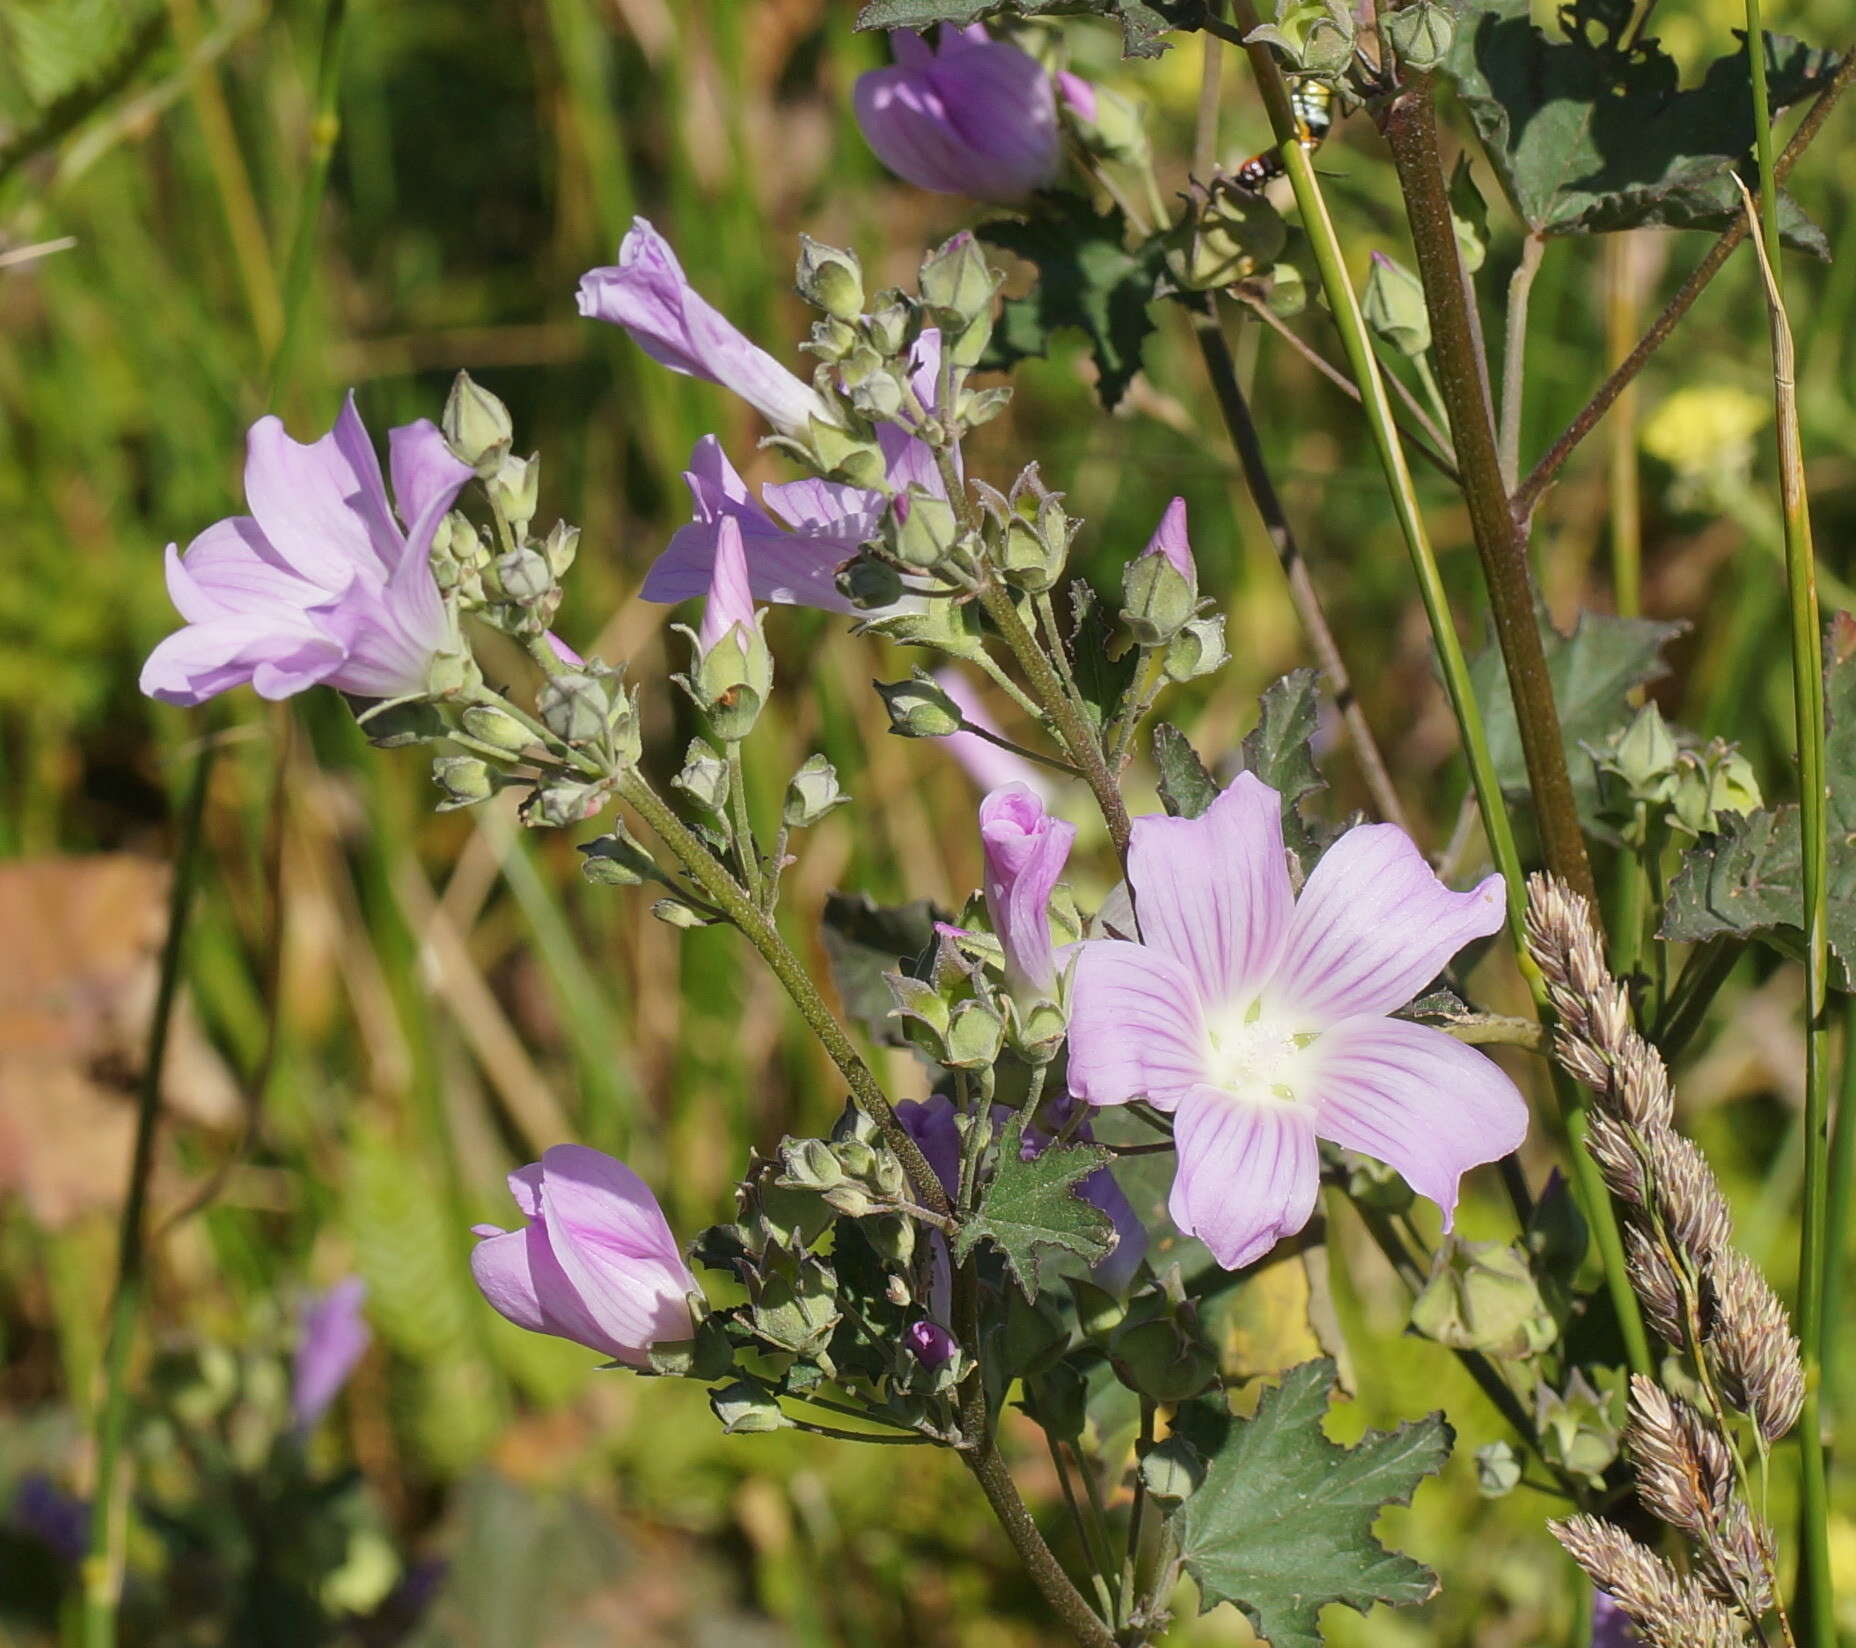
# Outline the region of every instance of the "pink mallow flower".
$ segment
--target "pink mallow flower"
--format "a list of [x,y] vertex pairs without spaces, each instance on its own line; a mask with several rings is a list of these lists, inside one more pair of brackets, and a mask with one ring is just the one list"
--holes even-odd
[[669,244],[648,221],[638,216],[619,248],[617,265],[595,268],[581,278],[577,298],[580,314],[623,326],[652,359],[672,370],[726,387],[755,407],[777,431],[802,435],[814,417],[830,422],[830,412],[816,391],[752,342],[694,290]]
[[1003,950],[1007,984],[1015,999],[1055,999],[1057,971],[1051,937],[1049,911],[1052,891],[1067,862],[1076,834],[1075,826],[1048,815],[1041,799],[1022,783],[1010,783],[988,794],[978,809],[984,860],[984,894],[993,928]]
[[371,1333],[362,1310],[367,1287],[361,1278],[350,1276],[311,1299],[303,1310],[293,1363],[292,1396],[293,1417],[299,1434],[311,1431],[334,1400],[371,1344]]
[[743,538],[738,522],[731,518],[723,522],[696,644],[699,656],[705,657],[718,645],[733,634],[744,656],[760,634],[746,563]]
[[279,700],[321,683],[361,697],[384,699],[424,693],[431,662],[454,641],[453,624],[430,567],[430,550],[436,528],[473,472],[451,455],[438,429],[425,419],[389,432],[390,462],[398,516],[390,509],[380,463],[350,395],[330,434],[307,446],[292,439],[276,417],[261,418],[248,433],[245,488],[250,514],[218,522],[196,537],[183,557],[172,544],[167,549],[167,591],[187,626],[160,642],[143,666],[141,691],[166,702],[191,706],[247,682],[263,697]]
[[1074,1096],[1099,1106],[1143,1098],[1173,1116],[1178,1162],[1169,1204],[1173,1220],[1231,1270],[1247,1265],[1308,1222],[1318,1191],[1318,1137],[1385,1161],[1451,1216],[1463,1172],[1511,1153],[1526,1134],[1527,1106],[1509,1078],[1487,1057],[1436,1029],[1391,1017],[1469,941],[1498,931],[1504,920],[1503,879],[1492,875],[1467,894],[1445,888],[1402,830],[1388,824],[1350,830],[1320,860],[1297,899],[1286,869],[1278,792],[1245,773],[1197,820],[1144,817],[1135,821],[1127,871],[1143,941],[1093,940],[1079,946],[1070,1001],[1069,1084]]
[[690,1339],[695,1328],[688,1296],[699,1291],[657,1202],[646,1184],[622,1162],[588,1147],[566,1144],[548,1148],[541,1161],[511,1172],[507,1182],[527,1225],[510,1233],[486,1224],[474,1228],[483,1239],[471,1254],[474,1279],[492,1307],[519,1327],[572,1340],[633,1367],[646,1367],[652,1345]]
[[[852,91],[856,119],[873,151],[890,170],[922,189],[998,203],[1016,202],[1053,182],[1063,159],[1055,88],[1044,66],[1014,45],[991,39],[980,24],[962,28],[942,25],[934,47],[912,30],[891,31],[895,65],[861,74]],[[1066,100],[1094,104],[1066,83]]]

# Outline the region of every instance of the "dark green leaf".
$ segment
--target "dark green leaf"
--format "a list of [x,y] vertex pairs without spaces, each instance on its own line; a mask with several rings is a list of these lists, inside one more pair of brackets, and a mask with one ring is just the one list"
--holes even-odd
[[911,968],[913,963],[930,948],[936,920],[946,919],[930,900],[919,900],[900,906],[879,906],[867,895],[836,892],[827,897],[822,922],[822,936],[834,983],[845,1008],[877,1041],[894,1046],[908,1045],[897,1020],[893,1018],[894,1000],[882,974]]
[[869,0],[858,14],[857,29],[925,28],[935,22],[962,26],[986,17],[1012,18],[1051,15],[1093,15],[1121,24],[1125,56],[1158,57],[1168,48],[1160,36],[1169,29],[1196,29],[1204,11],[1202,0]]
[[1110,1152],[1096,1145],[1050,1146],[1029,1161],[1021,1157],[1022,1123],[1014,1117],[997,1146],[997,1166],[973,1216],[966,1221],[955,1240],[956,1258],[964,1260],[978,1241],[988,1240],[1001,1252],[1015,1281],[1028,1296],[1035,1296],[1041,1285],[1041,1267],[1052,1250],[1073,1253],[1093,1265],[1112,1252],[1116,1238],[1109,1216],[1076,1194],[1081,1182],[1112,1159]]
[[1159,793],[1168,815],[1192,819],[1201,816],[1219,794],[1218,786],[1184,735],[1170,723],[1162,722],[1155,727],[1153,738],[1154,760],[1159,773]]
[[[1542,612],[1540,620],[1547,662],[1560,719],[1565,751],[1581,816],[1590,823],[1595,813],[1598,793],[1596,771],[1583,745],[1599,745],[1631,716],[1629,690],[1667,673],[1660,651],[1685,625],[1583,612],[1571,636],[1562,635]],[[1529,791],[1526,768],[1504,664],[1493,644],[1471,663],[1472,682],[1485,715],[1490,750],[1503,791],[1522,797]]]
[[[1647,226],[1725,229],[1742,211],[1730,172],[1753,148],[1756,136],[1745,45],[1711,64],[1699,85],[1683,91],[1676,64],[1653,39],[1627,51],[1616,44],[1622,14],[1617,6],[1568,8],[1558,30],[1550,34],[1532,23],[1530,0],[1464,0],[1448,65],[1486,151],[1517,212],[1535,233],[1580,234]],[[1764,46],[1773,114],[1820,90],[1837,68],[1836,55],[1767,33]],[[1784,229],[1788,243],[1827,257],[1822,233],[1789,201]]]
[[1069,590],[1072,624],[1068,645],[1072,669],[1081,695],[1098,729],[1112,719],[1133,679],[1138,655],[1132,648],[1113,660],[1108,653],[1113,634],[1113,620],[1087,582],[1079,579],[1072,582]]
[[1097,391],[1104,408],[1113,409],[1140,368],[1142,346],[1155,327],[1150,308],[1165,268],[1164,248],[1157,237],[1130,251],[1126,248],[1127,224],[1119,206],[1097,213],[1086,198],[1074,195],[1042,196],[1035,215],[1026,219],[995,219],[976,228],[980,237],[1037,265],[1039,277],[1032,291],[1004,302],[984,367],[1005,370],[1021,359],[1047,355],[1054,332],[1071,327],[1086,335],[1099,372]]
[[1242,743],[1242,767],[1279,792],[1282,802],[1285,843],[1305,861],[1315,852],[1316,841],[1298,812],[1301,798],[1325,786],[1313,759],[1311,741],[1317,728],[1319,701],[1317,672],[1304,667],[1282,676],[1260,696],[1258,722]]
[[[1706,838],[1687,854],[1682,868],[1671,883],[1661,931],[1664,938],[1694,942],[1722,935],[1763,938],[1792,955],[1803,954],[1802,842],[1798,809],[1789,803],[1736,821],[1720,835]],[[1827,721],[1826,767],[1829,786],[1829,941],[1834,960],[1833,981],[1843,990],[1856,990],[1856,620],[1841,612],[1830,624],[1830,659],[1825,674]]]
[[1204,1608],[1226,1600],[1238,1606],[1272,1648],[1320,1648],[1319,1609],[1341,1602],[1363,1613],[1375,1602],[1421,1604],[1438,1588],[1434,1574],[1410,1557],[1386,1550],[1372,1535],[1372,1525],[1387,1505],[1408,1503],[1420,1480],[1442,1468],[1454,1435],[1439,1413],[1389,1432],[1369,1432],[1355,1447],[1342,1447],[1328,1440],[1321,1429],[1335,1381],[1335,1364],[1325,1358],[1295,1367],[1261,1399],[1253,1419],[1236,1419],[1218,1402],[1199,1400],[1181,1407],[1173,1427],[1206,1461],[1204,1481],[1170,1517],[1186,1567],[1199,1584]]

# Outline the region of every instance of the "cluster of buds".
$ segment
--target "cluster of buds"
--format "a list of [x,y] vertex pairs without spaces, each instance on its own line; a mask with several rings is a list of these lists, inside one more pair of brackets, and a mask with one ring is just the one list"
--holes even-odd
[[[1631,1280],[1649,1322],[1674,1350],[1688,1357],[1704,1407],[1693,1407],[1646,1380],[1633,1381],[1626,1441],[1644,1508],[1685,1535],[1695,1546],[1700,1584],[1679,1578],[1662,1559],[1609,1525],[1578,1517],[1554,1530],[1598,1586],[1614,1595],[1650,1643],[1741,1640],[1741,1622],[1757,1627],[1770,1597],[1771,1539],[1763,1523],[1735,1490],[1729,1411],[1747,1416],[1762,1453],[1797,1423],[1804,1395],[1804,1369],[1783,1308],[1757,1267],[1731,1244],[1732,1217],[1703,1153],[1673,1129],[1673,1095],[1663,1059],[1631,1024],[1628,993],[1609,971],[1588,906],[1559,882],[1536,874],[1528,887],[1528,942],[1558,1017],[1555,1057],[1595,1097],[1587,1144],[1608,1187],[1625,1209],[1625,1239]],[[1663,1627],[1676,1606],[1700,1608],[1710,1632],[1723,1620],[1734,1634],[1669,1637]],[[1641,1614],[1621,1581],[1652,1579]]]
[[970,1073],[979,1083],[982,1096],[989,1096],[995,1067],[1006,1041],[1006,1011],[992,987],[980,959],[987,947],[981,941],[978,955],[972,931],[944,929],[938,933],[924,965],[916,972],[893,971],[883,975],[895,1005],[895,1014],[910,1045],[934,1065]]
[[1613,733],[1604,745],[1587,750],[1599,774],[1600,806],[1625,843],[1640,848],[1647,844],[1653,824],[1693,837],[1720,832],[1726,816],[1746,816],[1764,804],[1755,774],[1737,746],[1718,738],[1704,744],[1667,726],[1655,704],[1644,704],[1628,726]]

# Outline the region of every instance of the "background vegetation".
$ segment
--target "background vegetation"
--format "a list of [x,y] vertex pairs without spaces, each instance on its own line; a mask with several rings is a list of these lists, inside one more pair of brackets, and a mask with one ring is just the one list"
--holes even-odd
[[[324,429],[350,384],[374,429],[435,413],[460,366],[504,397],[543,464],[543,508],[585,528],[562,628],[654,682],[681,663],[636,585],[686,508],[677,473],[702,432],[752,457],[749,415],[721,391],[673,377],[573,310],[574,282],[646,213],[718,306],[782,356],[804,321],[787,293],[797,231],[857,248],[880,281],[902,281],[963,210],[884,176],[850,120],[850,83],[886,54],[835,0],[283,0],[11,0],[0,8],[0,928],[0,1430],[0,1644],[54,1641],[71,1576],[45,1557],[46,1496],[82,1493],[135,1071],[179,796],[197,739],[224,741],[205,815],[210,854],[188,958],[189,1020],[169,1072],[148,1369],[140,1383],[131,1618],[138,1641],[473,1643],[1002,1644],[1045,1640],[1036,1603],[953,1461],[783,1436],[724,1440],[694,1389],[598,1373],[582,1349],[521,1335],[479,1304],[466,1267],[471,1222],[506,1215],[502,1173],[568,1136],[626,1156],[686,1231],[720,1216],[744,1149],[828,1124],[843,1100],[827,1066],[729,936],[666,929],[628,892],[581,886],[570,839],[528,839],[496,808],[435,818],[422,759],[369,753],[333,697],[269,708],[246,696],[192,718],[137,696],[139,660],[171,624],[159,552],[237,507],[243,430],[271,405],[304,437]],[[1734,447],[1734,392],[1763,407],[1768,365],[1754,263],[1741,253],[1607,427],[1641,455],[1646,614],[1691,624],[1654,695],[1689,726],[1740,739],[1771,792],[1787,794],[1790,714],[1775,495],[1765,446]],[[1108,590],[1172,493],[1188,496],[1205,587],[1227,605],[1234,663],[1181,719],[1207,753],[1235,746],[1260,687],[1306,658],[1274,557],[1234,475],[1181,314],[1169,314],[1119,415],[1097,413],[1081,352],[1019,367],[1017,400],[983,440],[1008,474],[1033,456],[1084,517],[1096,582]],[[1421,841],[1448,840],[1465,786],[1397,529],[1354,409],[1263,327],[1245,326],[1239,356],[1288,507]],[[1339,1643],[1522,1644],[1563,1639],[1581,1592],[1542,1532],[1540,1496],[1479,1497],[1472,1450],[1500,1427],[1444,1348],[1403,1337],[1404,1297],[1358,1230],[1335,1229],[1337,1302],[1361,1386],[1336,1425],[1363,1429],[1443,1405],[1462,1437],[1456,1459],[1396,1530],[1447,1586],[1424,1611],[1328,1619]],[[860,803],[809,835],[788,919],[820,964],[812,917],[833,887],[957,902],[978,878],[971,784],[938,747],[884,738],[873,648],[817,614],[781,611],[770,625],[788,688],[761,752],[769,786],[822,744]],[[1748,1249],[1785,1285],[1799,1170],[1797,980],[1750,956],[1678,1081],[1686,1119],[1727,1179]],[[1827,601],[1845,604],[1856,504],[1856,155],[1843,109],[1792,180],[1839,256],[1791,272],[1806,444]],[[377,1343],[293,1482],[266,1467],[298,1300],[358,1271]],[[1606,360],[1598,244],[1552,242],[1536,287],[1523,453],[1537,453],[1584,400]],[[1603,434],[1577,456],[1536,525],[1537,570],[1555,613],[1605,606],[1613,495]],[[1199,42],[1125,70],[1111,30],[1073,26],[1072,66],[1149,101],[1167,187],[1184,186]],[[1320,159],[1349,247],[1405,257],[1390,169],[1367,120],[1342,122]],[[1280,1266],[1227,1328],[1232,1355],[1253,1369],[1293,1360],[1296,1272]],[[1657,28],[1688,62],[1724,51],[1738,0],[1663,0]],[[1704,236],[1634,236],[1648,313],[1706,246]],[[1475,589],[1467,523],[1439,484],[1431,524],[1449,577]],[[1235,166],[1267,130],[1246,77],[1230,71],[1224,164]],[[1838,45],[1839,0],[1793,0],[1767,26]],[[1482,290],[1491,324],[1519,243],[1500,206]],[[655,760],[681,750],[676,705],[650,693]],[[1849,1474],[1833,1486],[1835,1548],[1856,1571]],[[331,122],[317,92],[331,15],[344,23]],[[1364,799],[1340,757],[1328,763],[1335,817]],[[1210,1616],[1178,1641],[1246,1641],[1236,1617]],[[326,197],[315,211],[318,156],[334,143]],[[1334,353],[1318,311],[1297,329]]]

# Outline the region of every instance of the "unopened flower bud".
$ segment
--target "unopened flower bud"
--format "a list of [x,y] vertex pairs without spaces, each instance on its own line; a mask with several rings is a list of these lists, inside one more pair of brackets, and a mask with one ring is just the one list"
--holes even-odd
[[878,1254],[889,1263],[900,1267],[909,1264],[914,1256],[916,1229],[914,1221],[906,1216],[890,1214],[873,1218],[862,1227],[864,1234]]
[[1427,352],[1432,342],[1430,321],[1421,283],[1414,274],[1381,252],[1373,252],[1370,272],[1362,302],[1362,313],[1372,332],[1408,358],[1415,358]]
[[788,828],[810,828],[833,810],[851,799],[842,791],[834,766],[821,754],[814,754],[805,761],[789,781],[783,804],[782,818]]
[[858,347],[840,366],[839,378],[844,391],[858,411],[873,421],[882,422],[894,419],[904,403],[904,387],[894,363],[866,344]]
[[1029,517],[1019,508],[1008,519],[998,557],[999,570],[1007,582],[1032,594],[1045,593],[1057,583],[1066,564],[1075,524],[1067,517],[1057,496],[1046,493],[1039,497],[1035,510]]
[[1215,614],[1210,616],[1192,619],[1182,627],[1169,644],[1166,652],[1165,675],[1174,682],[1185,682],[1214,672],[1223,666],[1229,656],[1225,644],[1225,615]]
[[481,672],[470,651],[460,648],[439,653],[432,660],[428,670],[426,687],[427,695],[434,698],[449,698],[471,694],[482,685]]
[[444,796],[437,810],[446,811],[479,803],[490,798],[499,786],[497,776],[485,761],[469,756],[442,756],[433,763],[433,778]]
[[872,346],[882,355],[893,358],[902,354],[908,341],[911,317],[910,307],[905,297],[893,288],[878,294],[871,314],[866,318],[864,330]]
[[536,743],[535,735],[527,726],[506,711],[493,705],[471,705],[464,710],[461,719],[463,730],[479,742],[512,754],[519,754]]
[[801,297],[837,320],[849,322],[860,316],[864,302],[864,290],[860,264],[854,253],[825,245],[802,233],[800,254],[796,274],[796,289]]
[[579,528],[558,520],[543,544],[542,554],[556,579],[564,576],[571,567],[577,555],[581,534]]
[[1123,618],[1141,647],[1156,647],[1170,642],[1194,616],[1198,602],[1197,575],[1187,533],[1186,507],[1183,498],[1174,498],[1144,552],[1129,563],[1123,574]]
[[1163,1504],[1179,1503],[1191,1495],[1204,1480],[1206,1468],[1204,1459],[1184,1436],[1174,1434],[1152,1445],[1140,1458],[1139,1469],[1142,1481],[1151,1497]]
[[863,1220],[876,1211],[878,1204],[863,1187],[853,1182],[843,1180],[822,1192],[822,1198],[832,1210],[846,1217]]
[[721,815],[727,804],[730,781],[728,762],[704,740],[696,739],[690,743],[682,769],[672,781],[673,786],[699,807],[713,814]]
[[1448,9],[1429,0],[1417,0],[1413,4],[1389,11],[1381,18],[1381,30],[1401,65],[1414,72],[1425,73],[1437,68],[1447,56],[1454,37],[1454,21]]
[[511,446],[513,427],[507,406],[496,396],[480,386],[464,372],[457,373],[442,413],[442,429],[447,443],[459,460],[474,467],[479,477],[486,479],[495,474]]
[[793,1422],[782,1412],[776,1396],[761,1387],[744,1380],[737,1380],[709,1392],[710,1406],[727,1434],[761,1434],[791,1427]]
[[947,693],[930,678],[918,676],[907,681],[874,684],[890,715],[892,733],[907,738],[943,737],[959,731],[962,725],[962,714]]
[[860,341],[859,330],[846,322],[827,316],[814,323],[808,342],[802,347],[822,361],[831,364],[844,360],[855,350]]
[[655,867],[648,853],[628,836],[616,832],[579,845],[583,855],[582,874],[590,882],[606,885],[640,885],[654,874]]
[[884,522],[886,545],[897,560],[910,567],[928,570],[941,564],[959,539],[960,531],[954,507],[948,500],[913,483],[894,500]]
[[877,1159],[875,1149],[863,1139],[852,1138],[839,1141],[834,1146],[836,1157],[845,1174],[856,1179],[865,1179],[874,1172]]
[[993,298],[1004,278],[1000,272],[989,266],[984,252],[972,231],[962,231],[929,253],[920,267],[919,290],[923,304],[947,312],[961,322],[968,322],[991,311]]
[[1159,1402],[1183,1401],[1203,1391],[1217,1373],[1217,1358],[1196,1330],[1196,1324],[1171,1312],[1124,1324],[1112,1337],[1110,1359],[1118,1378],[1130,1388]]
[[1127,1317],[1128,1304],[1111,1292],[1082,1277],[1073,1275],[1065,1278],[1075,1301],[1079,1326],[1084,1335],[1094,1343],[1105,1346]]
[[987,1001],[973,999],[957,1004],[953,1010],[944,1040],[947,1064],[954,1069],[988,1069],[997,1061],[1003,1043],[1004,1025],[1000,1015]]
[[597,676],[575,671],[564,671],[550,677],[541,689],[537,702],[540,718],[550,731],[568,744],[587,744],[598,740],[608,729],[612,708],[612,699],[606,682]]
[[1344,26],[1331,17],[1320,17],[1313,22],[1304,35],[1300,57],[1302,66],[1313,73],[1328,75],[1340,74],[1348,68],[1354,56],[1354,30],[1349,16]]
[[808,1138],[800,1140],[787,1140],[782,1144],[781,1155],[785,1168],[785,1177],[796,1186],[815,1189],[826,1189],[842,1182],[843,1176],[835,1153],[823,1139]]
[[490,498],[506,520],[517,526],[524,525],[534,517],[538,506],[540,470],[540,461],[538,453],[523,459],[510,454],[504,456],[489,483]]
[[681,900],[666,898],[655,901],[650,908],[652,916],[665,924],[679,929],[690,930],[707,925],[707,919],[699,912]]
[[605,804],[610,791],[604,783],[560,777],[548,780],[538,785],[523,802],[518,814],[526,827],[570,828],[592,818]]
[[815,418],[809,423],[807,448],[813,460],[826,477],[869,489],[881,488],[885,481],[888,466],[876,442]]
[[1035,1001],[1028,1007],[1020,1011],[1014,1003],[1012,1045],[1030,1064],[1037,1065],[1048,1063],[1062,1046],[1067,1030],[1067,1022],[1061,1009],[1054,1001]]
[[945,997],[929,982],[906,974],[891,972],[883,975],[895,1003],[897,1015],[922,1027],[927,1033],[918,1044],[938,1060],[941,1043],[949,1026],[950,1010]]
[[901,599],[903,590],[900,574],[888,562],[873,554],[861,553],[838,569],[835,580],[838,591],[855,606],[865,611],[891,606]]
[[554,578],[544,557],[532,549],[519,548],[498,558],[491,569],[496,587],[507,599],[520,605],[529,605],[541,601],[555,589]]

